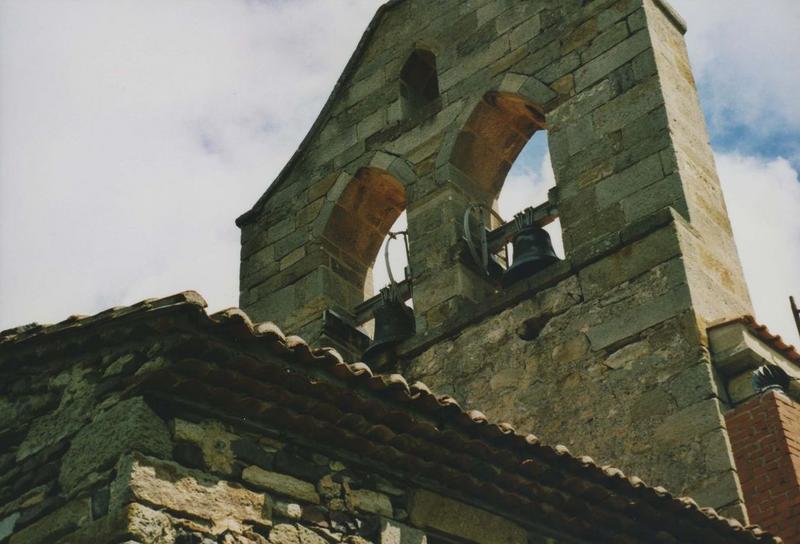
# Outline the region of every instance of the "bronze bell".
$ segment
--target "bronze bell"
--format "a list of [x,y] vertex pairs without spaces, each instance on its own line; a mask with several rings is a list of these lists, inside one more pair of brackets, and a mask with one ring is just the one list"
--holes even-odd
[[395,284],[381,290],[381,304],[374,310],[375,326],[374,340],[363,354],[364,361],[371,363],[378,360],[380,356],[392,347],[402,341],[411,337],[415,334],[415,318],[413,310],[398,298]]
[[513,239],[513,265],[506,270],[502,278],[502,287],[507,287],[540,271],[559,260],[554,251],[549,233],[542,228],[535,224],[523,226]]

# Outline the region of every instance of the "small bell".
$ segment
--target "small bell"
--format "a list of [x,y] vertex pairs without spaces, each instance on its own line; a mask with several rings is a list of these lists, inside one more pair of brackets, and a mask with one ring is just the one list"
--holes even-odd
[[397,295],[396,285],[391,285],[381,291],[381,305],[374,311],[375,323],[375,330],[374,339],[363,355],[364,361],[371,363],[378,360],[381,355],[400,342],[409,338],[415,334],[415,319],[413,309],[402,302]]
[[502,287],[508,287],[517,282],[533,275],[559,260],[554,251],[549,233],[534,223],[523,227],[513,238],[513,265],[506,270],[502,279]]

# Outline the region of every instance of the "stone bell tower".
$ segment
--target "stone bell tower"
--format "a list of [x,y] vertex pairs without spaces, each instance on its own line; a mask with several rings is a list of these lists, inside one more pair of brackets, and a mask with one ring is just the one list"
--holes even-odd
[[[398,346],[391,368],[456,398],[464,408],[479,407],[541,437],[625,470],[741,519],[745,514],[705,332],[709,323],[752,312],[686,51],[683,20],[663,0],[440,0],[391,0],[379,9],[311,130],[277,180],[238,223],[242,230],[241,305],[255,319],[273,321],[313,343],[331,343],[353,358],[361,357],[358,326],[370,318],[379,301],[371,291],[371,270],[384,237],[402,210],[408,213],[411,278],[398,286],[404,298],[413,298],[417,332]],[[491,209],[518,154],[536,131],[546,131],[557,184],[547,202],[531,202],[529,216],[540,224],[560,218],[567,258],[507,287],[472,259],[464,241],[464,212],[477,205]],[[514,233],[511,224],[487,224],[487,250],[498,252]]]

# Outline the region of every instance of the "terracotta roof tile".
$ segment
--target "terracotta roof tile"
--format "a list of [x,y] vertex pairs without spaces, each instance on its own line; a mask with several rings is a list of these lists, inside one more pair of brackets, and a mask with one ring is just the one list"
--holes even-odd
[[[446,483],[467,493],[484,493],[511,507],[522,506],[588,537],[596,533],[599,519],[619,532],[621,541],[636,542],[642,523],[649,522],[660,527],[659,538],[667,542],[683,541],[682,535],[706,535],[718,542],[778,543],[782,540],[754,526],[743,527],[739,522],[719,516],[713,509],[701,508],[689,497],[676,498],[662,487],[649,487],[640,478],[627,476],[618,468],[597,465],[591,457],[574,457],[565,446],[545,446],[533,435],[522,436],[508,423],[491,423],[482,412],[464,411],[451,396],[435,396],[423,382],[409,385],[402,375],[376,375],[365,363],[346,364],[333,349],[311,349],[300,337],[286,336],[272,323],[254,324],[242,310],[228,309],[208,316],[204,299],[192,291],[160,299],[151,299],[126,307],[114,308],[92,316],[73,317],[53,325],[33,324],[0,332],[0,355],[18,347],[45,342],[48,338],[99,327],[110,322],[179,308],[198,317],[201,323],[225,337],[250,339],[300,369],[319,371],[345,383],[352,391],[361,390],[377,396],[377,400],[350,393],[344,399],[341,387],[294,372],[277,372],[260,361],[241,358],[234,366],[222,368],[200,360],[183,360],[170,369],[151,375],[152,385],[186,399],[217,399],[248,413],[277,415],[297,429],[310,428],[318,437],[345,444],[422,476]],[[741,318],[759,337],[780,347],[780,340],[750,318]]]

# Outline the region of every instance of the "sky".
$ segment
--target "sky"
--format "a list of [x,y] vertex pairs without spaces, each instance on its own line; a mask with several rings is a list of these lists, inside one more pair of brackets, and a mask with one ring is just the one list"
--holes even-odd
[[[239,232],[233,221],[262,195],[310,127],[380,1],[376,0],[51,0],[0,0],[0,329],[34,321],[51,322],[189,289],[200,291],[214,311],[238,304]],[[689,24],[688,44],[741,257],[758,318],[791,341],[798,342],[786,298],[800,295],[800,68],[800,2],[793,0],[672,0]],[[507,217],[518,210],[517,202],[539,203],[553,181],[544,138],[537,136],[518,159],[501,196],[501,209]]]

